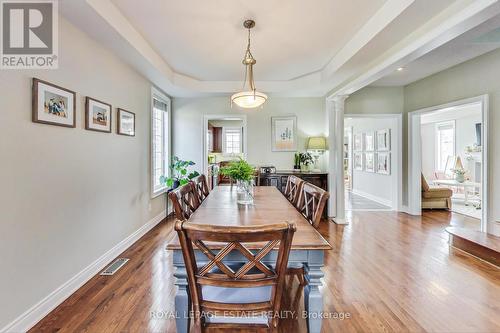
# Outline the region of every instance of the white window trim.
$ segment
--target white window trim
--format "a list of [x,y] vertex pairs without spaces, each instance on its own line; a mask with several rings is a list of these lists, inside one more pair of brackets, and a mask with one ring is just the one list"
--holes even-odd
[[224,156],[231,156],[235,153],[226,153],[226,130],[239,130],[240,136],[240,145],[239,150],[240,150],[239,154],[242,154],[243,152],[243,141],[242,143],[243,138],[242,127],[223,127],[222,134],[222,152]]
[[456,154],[456,131],[455,120],[450,120],[452,121],[447,121],[439,122],[435,124],[435,138],[436,142],[435,159],[435,170],[439,172],[445,172],[446,166],[445,164],[445,170],[441,170],[439,167],[440,159],[440,149],[439,132],[439,128],[443,126],[450,125],[452,126],[453,130],[453,156],[457,155]]
[[167,191],[167,186],[163,186],[155,191],[154,184],[154,171],[155,159],[153,145],[154,135],[153,131],[154,119],[154,106],[153,99],[159,100],[163,102],[167,105],[167,119],[167,126],[168,132],[165,138],[166,142],[165,147],[165,158],[164,162],[165,168],[165,176],[170,176],[171,146],[171,99],[166,95],[162,92],[154,87],[151,87],[151,104],[150,119],[151,117],[150,126],[150,168],[150,180],[151,178],[150,186],[151,198],[157,197]]

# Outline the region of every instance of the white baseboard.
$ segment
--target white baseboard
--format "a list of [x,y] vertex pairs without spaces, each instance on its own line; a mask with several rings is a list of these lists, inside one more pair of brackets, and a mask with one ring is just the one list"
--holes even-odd
[[363,191],[352,189],[352,193],[363,197],[370,200],[374,201],[378,203],[392,208],[393,207],[392,202],[393,201],[382,198],[379,197]]
[[162,213],[156,216],[126,238],[117,244],[91,264],[55,290],[39,302],[22,314],[12,322],[0,330],[0,332],[26,332],[36,324],[89,280],[99,272],[114,259],[128,248],[165,218],[165,210]]
[[350,223],[344,218],[339,218],[333,217],[333,222],[340,225],[345,225]]

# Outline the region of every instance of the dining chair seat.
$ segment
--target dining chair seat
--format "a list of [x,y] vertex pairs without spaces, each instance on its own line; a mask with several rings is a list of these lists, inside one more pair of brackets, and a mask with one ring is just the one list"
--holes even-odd
[[205,322],[209,324],[226,324],[249,325],[263,325],[267,324],[269,320],[268,316],[264,314],[265,315],[251,316],[240,316],[242,317],[236,316],[227,317],[219,316],[205,316]]
[[271,298],[272,286],[265,286],[245,288],[234,288],[213,286],[203,285],[201,289],[202,291],[202,295],[204,300],[208,301],[224,303],[236,304],[240,303],[242,299],[249,303],[264,302],[268,302]]

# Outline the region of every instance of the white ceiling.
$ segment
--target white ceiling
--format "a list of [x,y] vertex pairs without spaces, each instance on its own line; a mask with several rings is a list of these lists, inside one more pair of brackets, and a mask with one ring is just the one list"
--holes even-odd
[[201,1],[197,0],[170,1],[142,0],[139,7],[136,0],[112,0],[129,21],[148,40],[151,45],[175,71],[196,79],[206,81],[237,81],[242,80],[244,68],[241,62],[247,43],[247,31],[242,25],[244,19],[255,19],[257,25],[252,31],[252,52],[257,61],[255,72],[258,80],[289,80],[321,70],[328,62],[381,6],[386,0],[317,0],[313,2],[301,0],[283,0],[279,1],[259,0],[248,1],[236,0]]
[[252,38],[252,50],[256,59],[255,76],[258,89],[272,96],[317,96],[349,94],[390,74],[399,66],[411,63],[488,20],[500,12],[500,4],[495,0],[257,0],[250,1],[234,0],[203,1],[199,0],[73,0],[60,2],[60,10],[65,18],[103,44],[168,94],[175,96],[227,95],[241,89],[244,72],[241,62],[246,45],[246,30],[241,26],[244,19],[255,19],[256,25]]
[[421,124],[426,124],[446,121],[462,119],[466,118],[473,117],[480,119],[482,114],[482,108],[481,103],[472,103],[474,104],[469,104],[452,107],[424,114],[421,117]]
[[484,54],[500,47],[500,14],[481,24],[477,27],[461,35],[438,48],[426,54],[420,58],[408,64],[404,65],[404,70],[400,71],[394,71],[385,77],[375,82],[373,86],[404,86],[433,74]]

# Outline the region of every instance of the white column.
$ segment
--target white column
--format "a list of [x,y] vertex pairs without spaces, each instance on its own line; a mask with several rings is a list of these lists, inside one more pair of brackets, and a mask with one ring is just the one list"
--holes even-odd
[[326,99],[326,103],[328,122],[329,164],[329,190],[331,195],[328,206],[329,208],[329,216],[338,224],[346,224],[345,215],[344,181],[343,160],[344,130],[344,110],[345,100],[349,95],[341,95]]

